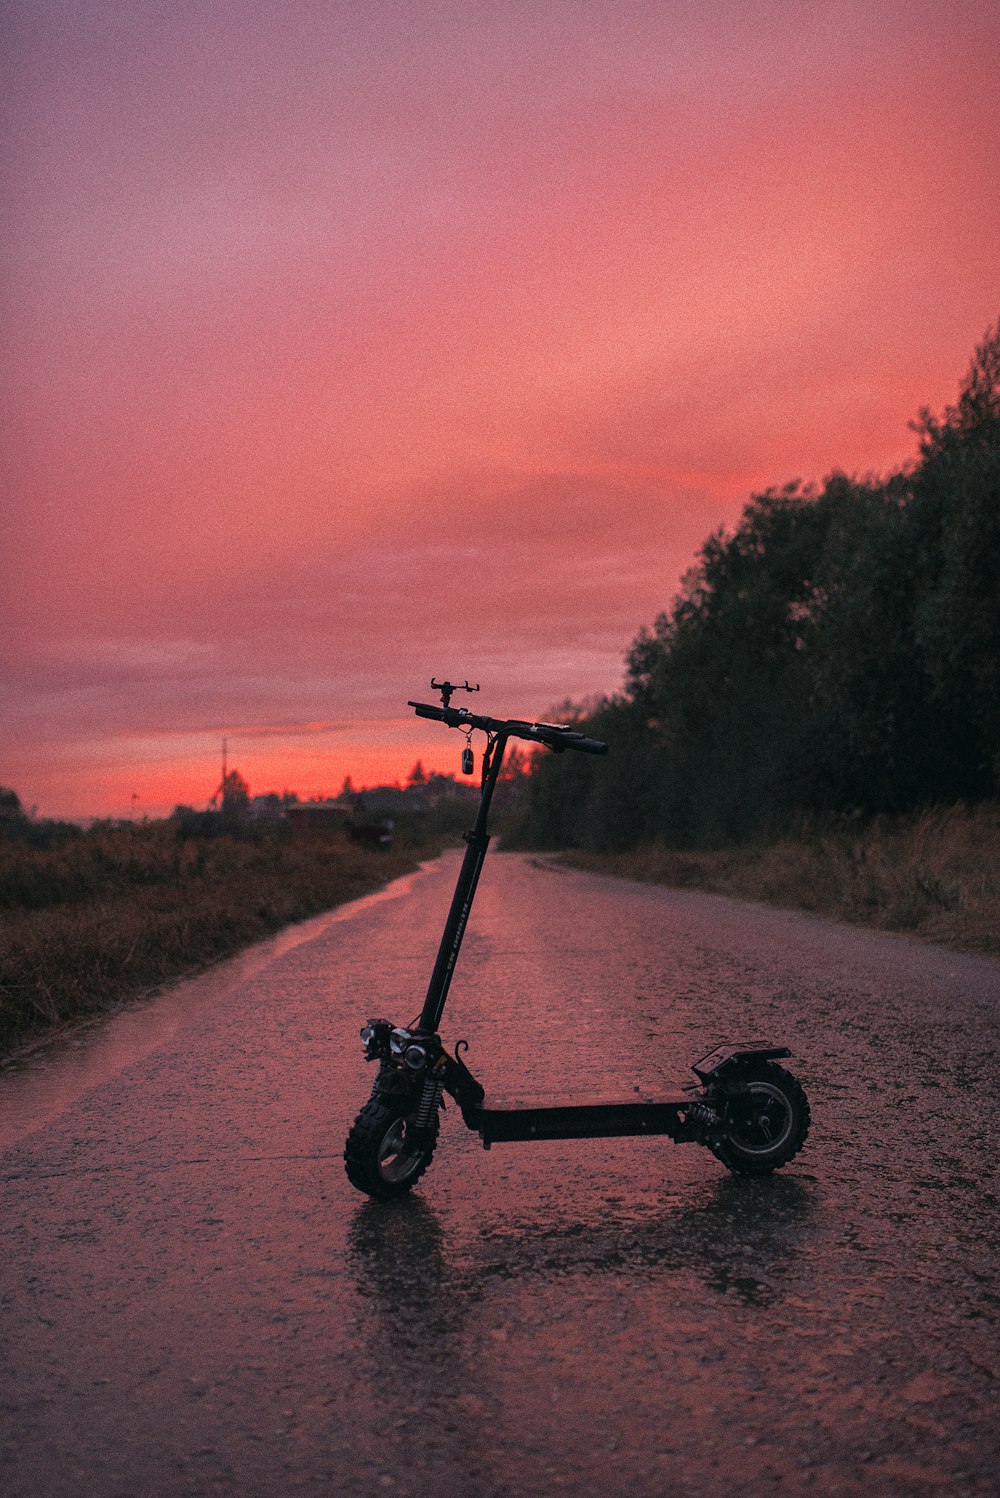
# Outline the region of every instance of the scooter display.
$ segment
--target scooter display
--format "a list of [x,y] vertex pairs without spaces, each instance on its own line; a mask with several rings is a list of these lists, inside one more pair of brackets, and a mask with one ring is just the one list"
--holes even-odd
[[377,1199],[405,1196],[430,1165],[439,1134],[439,1115],[445,1092],[455,1100],[467,1127],[480,1135],[485,1149],[502,1142],[649,1135],[705,1145],[734,1175],[766,1176],[790,1161],[802,1148],[811,1121],[804,1088],[778,1061],[790,1056],[789,1048],[757,1042],[720,1045],[690,1067],[698,1082],[648,1099],[539,1101],[528,1106],[505,1106],[490,1099],[462,1059],[462,1040],[448,1053],[438,1031],[490,839],[487,828],[490,809],[508,742],[518,738],[559,753],[569,750],[603,756],[608,746],[565,725],[493,718],[450,706],[455,691],[478,691],[478,686],[432,680],[431,687],[441,692],[442,706],[410,701],[417,716],[438,721],[467,735],[462,767],[471,769],[470,737],[476,730],[486,735],[478,811],[473,828],[464,835],[467,845],[422,1010],[411,1026],[400,1026],[385,1018],[369,1019],[360,1032],[366,1059],[379,1065],[372,1092],[348,1134],[343,1156],[351,1185]]

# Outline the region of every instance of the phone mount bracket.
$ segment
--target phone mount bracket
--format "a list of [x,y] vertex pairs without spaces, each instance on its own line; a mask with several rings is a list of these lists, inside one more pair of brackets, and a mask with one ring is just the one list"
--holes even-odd
[[452,683],[448,681],[439,682],[433,677],[430,684],[432,689],[440,691],[442,698],[442,706],[447,709],[450,704],[451,697],[456,690],[463,690],[471,693],[480,691],[479,683],[472,685],[467,680],[463,683]]

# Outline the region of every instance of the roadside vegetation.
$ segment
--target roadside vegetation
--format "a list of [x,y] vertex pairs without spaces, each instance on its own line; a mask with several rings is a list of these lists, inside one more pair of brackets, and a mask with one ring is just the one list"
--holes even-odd
[[572,851],[572,858],[644,877],[750,895],[995,951],[1000,787],[1000,324],[978,346],[957,401],[939,416],[923,409],[913,424],[919,453],[911,465],[886,477],[831,475],[817,489],[795,483],[751,497],[735,530],[709,536],[674,603],[632,641],[619,694],[554,710],[611,746],[608,758],[534,756],[518,823],[507,830],[506,845]]
[[351,843],[343,832],[287,832],[225,826],[221,817],[202,822],[194,835],[182,819],[131,825],[96,825],[85,832],[74,825],[30,820],[9,801],[0,823],[0,1052],[68,1020],[99,1012],[177,977],[191,974],[282,927],[368,893],[457,841],[455,827],[465,812],[398,822],[392,849],[369,848]]
[[575,867],[642,881],[707,891],[793,908],[883,930],[906,933],[968,951],[1000,955],[1000,808],[994,805],[931,810],[900,818],[879,817],[867,823],[849,821],[799,829],[798,833],[770,843],[737,845],[723,850],[673,850],[662,844],[645,844],[627,852],[599,853],[576,850],[560,856]]

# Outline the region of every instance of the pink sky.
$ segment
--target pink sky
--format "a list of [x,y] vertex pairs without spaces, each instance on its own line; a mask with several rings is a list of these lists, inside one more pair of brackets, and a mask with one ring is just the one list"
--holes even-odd
[[584,1],[179,4],[22,0],[6,24],[11,58],[5,402],[13,417],[4,465],[0,779],[49,816],[168,811],[177,800],[203,804],[217,783],[221,736],[254,790],[335,791],[347,772],[360,782],[404,776],[414,761],[457,770],[459,743],[406,715],[433,673],[479,679],[483,711],[541,715],[559,701],[617,688],[628,643],[671,599],[697,547],[713,527],[734,522],[752,489],[828,473],[887,471],[915,454],[908,419],[954,398],[975,344],[1000,311],[1000,16],[994,3],[588,3]]

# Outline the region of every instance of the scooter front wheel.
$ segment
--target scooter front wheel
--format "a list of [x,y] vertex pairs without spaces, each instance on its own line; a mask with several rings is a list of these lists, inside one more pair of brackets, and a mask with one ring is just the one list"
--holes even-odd
[[810,1124],[810,1109],[806,1095],[798,1080],[778,1064],[757,1062],[741,1072],[739,1086],[730,1097],[727,1110],[727,1132],[712,1147],[714,1153],[735,1175],[766,1176],[790,1161],[803,1146]]
[[438,1137],[439,1121],[435,1113],[428,1127],[418,1132],[413,1127],[414,1101],[401,1096],[375,1094],[360,1111],[347,1138],[344,1155],[346,1173],[352,1185],[374,1198],[391,1199],[405,1195],[429,1166]]

